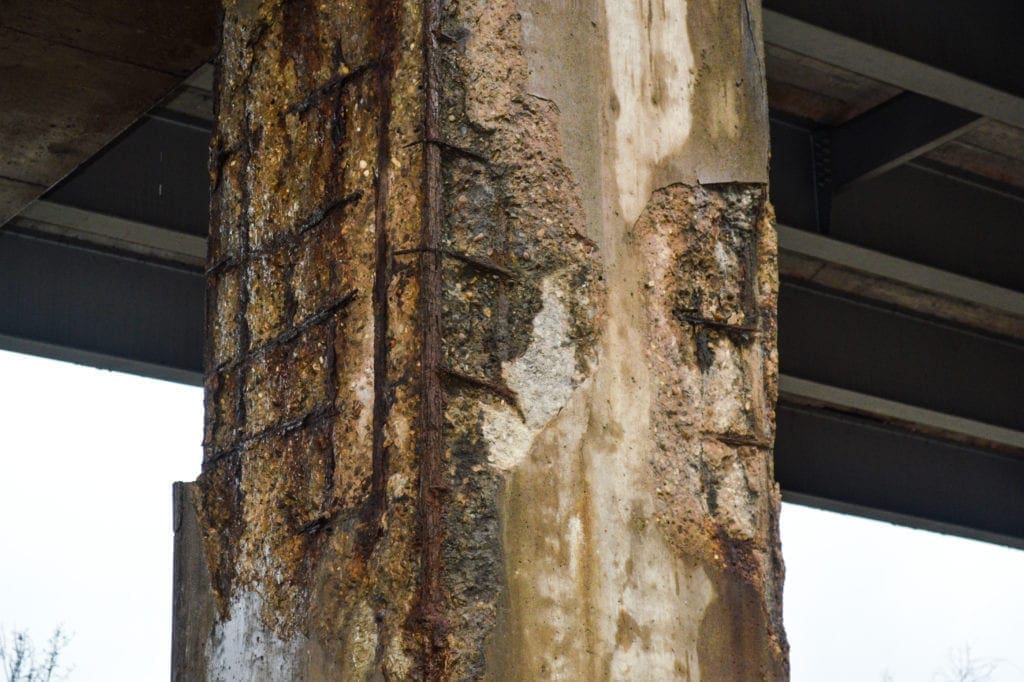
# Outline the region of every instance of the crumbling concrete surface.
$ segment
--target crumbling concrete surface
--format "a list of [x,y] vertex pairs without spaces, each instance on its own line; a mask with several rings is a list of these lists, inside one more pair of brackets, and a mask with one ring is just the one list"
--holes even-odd
[[212,171],[214,193],[210,261],[206,458],[199,481],[177,493],[185,509],[177,539],[175,680],[481,679],[534,680],[777,680],[789,677],[781,611],[778,497],[771,462],[777,361],[775,347],[776,245],[766,192],[767,120],[758,7],[754,2],[544,2],[540,0],[288,0],[225,0]]

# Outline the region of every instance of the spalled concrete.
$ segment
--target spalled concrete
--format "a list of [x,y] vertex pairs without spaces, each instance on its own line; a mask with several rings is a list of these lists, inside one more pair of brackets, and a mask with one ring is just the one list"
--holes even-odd
[[786,679],[787,667],[780,604],[782,570],[777,538],[778,492],[770,472],[776,373],[775,333],[776,247],[766,189],[767,122],[756,6],[701,1],[667,4],[490,0],[316,3],[226,1],[215,144],[207,457],[195,496],[217,617],[205,634],[204,667],[193,679]]

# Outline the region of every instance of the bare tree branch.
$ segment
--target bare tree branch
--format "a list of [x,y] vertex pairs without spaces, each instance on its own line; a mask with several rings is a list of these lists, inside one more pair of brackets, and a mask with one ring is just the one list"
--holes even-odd
[[46,649],[38,659],[34,643],[25,630],[11,630],[9,636],[5,630],[0,629],[0,664],[2,664],[3,682],[56,682],[65,678],[69,670],[61,665],[60,656],[70,639],[59,625],[50,637]]

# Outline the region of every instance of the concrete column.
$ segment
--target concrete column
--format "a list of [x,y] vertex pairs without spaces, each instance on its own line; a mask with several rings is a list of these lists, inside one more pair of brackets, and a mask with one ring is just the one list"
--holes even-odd
[[346,679],[775,680],[789,676],[780,607],[782,573],[771,455],[776,387],[776,245],[766,193],[768,128],[758,4],[754,1],[475,0],[225,0],[212,169],[214,192],[210,261],[206,458],[198,483],[178,490],[183,505],[176,593],[175,679],[228,680]]

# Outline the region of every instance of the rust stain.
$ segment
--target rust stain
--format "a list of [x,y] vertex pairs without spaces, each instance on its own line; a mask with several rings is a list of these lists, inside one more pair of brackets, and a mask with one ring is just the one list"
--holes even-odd
[[374,272],[372,300],[373,330],[373,386],[372,465],[371,484],[367,506],[367,531],[361,544],[364,556],[368,556],[382,532],[380,525],[386,503],[386,480],[388,469],[387,448],[385,442],[385,426],[394,398],[388,375],[388,349],[389,329],[388,290],[392,275],[388,220],[390,192],[388,168],[390,157],[390,134],[394,50],[396,46],[395,3],[382,2],[375,5],[374,26],[377,53],[376,87],[381,109],[378,115],[376,161],[374,176],[375,201],[374,210]]
[[442,203],[441,150],[432,140],[440,140],[440,81],[437,40],[441,22],[441,1],[425,0],[423,13],[424,103],[423,115],[424,155],[422,239],[419,261],[420,287],[419,310],[422,329],[420,379],[419,506],[421,574],[416,617],[425,628],[424,679],[431,682],[445,678],[447,669],[446,640],[442,580],[443,506],[446,489],[441,470],[445,446],[443,429],[444,397],[441,382],[442,360],[441,307],[441,263]]
[[[773,546],[778,500],[770,479],[771,407],[774,401],[774,247],[763,185],[668,185],[630,200],[640,219],[624,218],[615,121],[636,104],[609,79],[608,53],[589,49],[623,8],[599,2],[572,4],[568,24],[556,20],[561,9],[523,0],[347,0],[335,6],[306,0],[227,0],[214,156],[215,228],[211,245],[206,457],[199,487],[199,516],[221,613],[210,647],[213,676],[235,664],[259,672],[273,661],[308,679],[626,678],[644,669],[671,677],[747,679],[785,659],[777,590],[782,564]],[[661,44],[654,46],[648,106],[661,111],[670,99],[674,62]],[[265,638],[268,654],[229,649],[231,627]],[[696,108],[698,118],[715,115],[716,140],[735,139],[729,112]],[[686,18],[690,33],[720,21],[726,10],[709,7]],[[537,21],[558,35],[538,71]],[[645,171],[658,182],[683,168],[644,157]],[[705,100],[718,73],[733,74],[730,66],[702,71],[695,90]],[[660,31],[648,7],[646,36]],[[574,45],[564,46],[563,25],[575,31]],[[744,651],[745,668],[722,657]],[[740,165],[759,166],[756,149]]]

